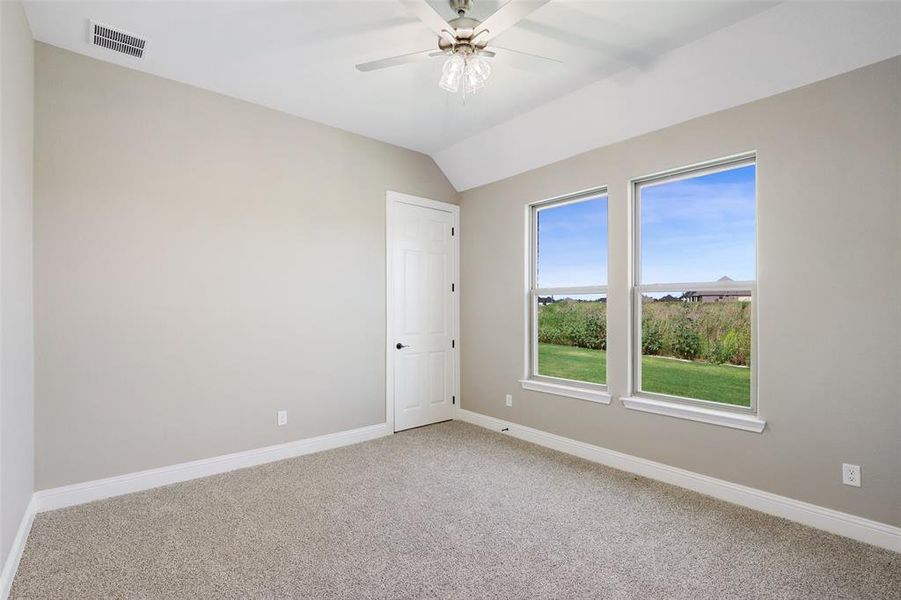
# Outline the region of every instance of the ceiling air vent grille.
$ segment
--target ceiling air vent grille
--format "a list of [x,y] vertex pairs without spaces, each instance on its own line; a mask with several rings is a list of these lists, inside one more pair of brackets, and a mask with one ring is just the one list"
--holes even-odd
[[138,58],[142,58],[148,43],[147,41],[135,36],[92,21],[91,24],[91,44]]

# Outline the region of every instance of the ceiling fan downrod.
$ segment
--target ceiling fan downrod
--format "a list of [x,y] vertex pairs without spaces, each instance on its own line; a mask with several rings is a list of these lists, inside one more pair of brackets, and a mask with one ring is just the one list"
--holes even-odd
[[449,3],[453,11],[460,17],[464,17],[467,11],[471,9],[473,4],[474,0],[449,0]]

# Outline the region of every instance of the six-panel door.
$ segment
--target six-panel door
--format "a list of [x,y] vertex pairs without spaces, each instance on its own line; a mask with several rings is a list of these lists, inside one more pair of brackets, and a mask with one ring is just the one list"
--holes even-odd
[[393,211],[393,283],[394,337],[391,346],[394,356],[395,431],[399,431],[453,418],[452,396],[454,392],[453,311],[454,257],[452,236],[453,215],[449,212],[397,202]]

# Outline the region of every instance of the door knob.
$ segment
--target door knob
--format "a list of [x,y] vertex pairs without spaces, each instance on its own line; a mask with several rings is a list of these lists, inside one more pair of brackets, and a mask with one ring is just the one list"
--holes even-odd
[[407,345],[403,344],[399,342],[396,344],[396,348],[397,350],[401,350],[402,348],[409,347],[409,345]]

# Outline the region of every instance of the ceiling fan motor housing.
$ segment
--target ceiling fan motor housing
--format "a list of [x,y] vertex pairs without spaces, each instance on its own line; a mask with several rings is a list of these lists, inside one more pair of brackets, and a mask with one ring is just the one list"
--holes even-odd
[[487,40],[480,41],[477,36],[473,36],[476,28],[481,22],[472,18],[461,16],[447,22],[453,29],[451,33],[455,39],[454,43],[444,37],[439,37],[438,44],[440,50],[448,52],[453,51],[468,52],[475,52],[484,48],[487,44]]

